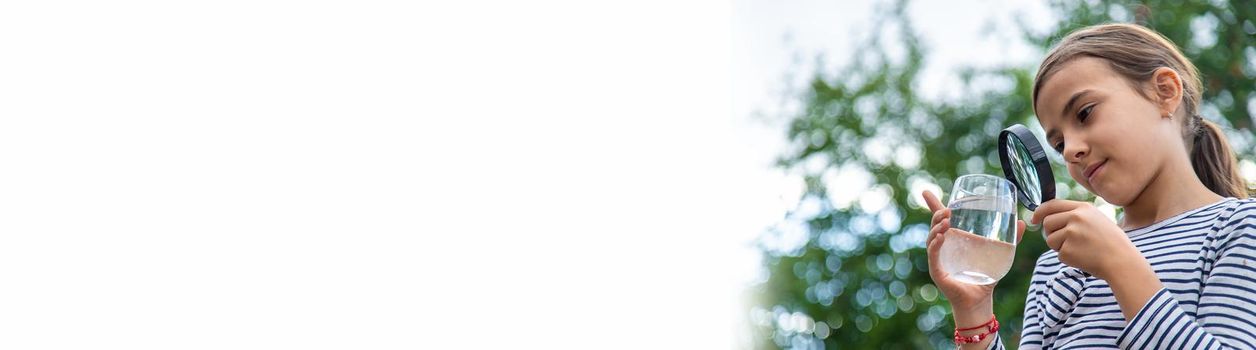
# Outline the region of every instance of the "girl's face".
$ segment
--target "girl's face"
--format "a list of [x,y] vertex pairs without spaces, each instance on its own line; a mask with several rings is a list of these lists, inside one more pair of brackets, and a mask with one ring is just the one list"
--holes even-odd
[[1157,177],[1174,148],[1184,151],[1184,144],[1172,119],[1163,118],[1158,106],[1138,92],[1129,81],[1112,70],[1106,60],[1083,56],[1066,63],[1042,85],[1035,107],[1037,117],[1047,134],[1048,145],[1063,156],[1071,177],[1089,191],[1118,206],[1128,206]]

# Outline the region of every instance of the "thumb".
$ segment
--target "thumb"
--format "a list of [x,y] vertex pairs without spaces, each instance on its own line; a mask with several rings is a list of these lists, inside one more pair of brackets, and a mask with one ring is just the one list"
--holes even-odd
[[1019,245],[1022,239],[1024,233],[1026,229],[1026,223],[1022,220],[1017,220],[1017,226],[1016,243]]

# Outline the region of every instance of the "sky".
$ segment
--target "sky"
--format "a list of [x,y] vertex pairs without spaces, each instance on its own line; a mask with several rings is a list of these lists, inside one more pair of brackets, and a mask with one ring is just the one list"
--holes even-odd
[[[781,128],[750,119],[755,112],[778,113],[789,86],[782,77],[807,71],[811,56],[822,53],[835,66],[847,55],[872,6],[854,1],[640,1],[609,3],[562,1],[414,4],[396,1],[312,2],[265,0],[186,4],[138,2],[18,3],[0,14],[0,42],[11,54],[0,58],[0,216],[0,266],[3,348],[79,348],[118,344],[134,349],[199,348],[484,348],[514,346],[570,349],[733,348],[743,287],[759,275],[752,240],[797,202],[799,179],[769,167],[783,145]],[[1001,39],[981,39],[980,18],[1001,17],[1020,2],[969,1],[937,4],[921,1],[911,11],[938,60],[922,90],[943,98],[953,64],[1034,58]]]

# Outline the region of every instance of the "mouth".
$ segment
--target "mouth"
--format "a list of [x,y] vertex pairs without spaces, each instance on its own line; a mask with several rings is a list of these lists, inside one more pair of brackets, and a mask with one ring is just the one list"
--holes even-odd
[[1106,165],[1107,159],[1096,164],[1091,165],[1084,171],[1083,176],[1087,179],[1087,183],[1093,183],[1094,176]]

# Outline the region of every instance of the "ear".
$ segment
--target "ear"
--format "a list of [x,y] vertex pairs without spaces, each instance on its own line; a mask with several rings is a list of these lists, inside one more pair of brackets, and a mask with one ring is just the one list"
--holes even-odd
[[1183,86],[1179,74],[1172,68],[1162,67],[1155,70],[1152,75],[1152,84],[1155,94],[1155,101],[1160,112],[1161,117],[1172,115],[1177,110],[1181,103],[1183,95]]

